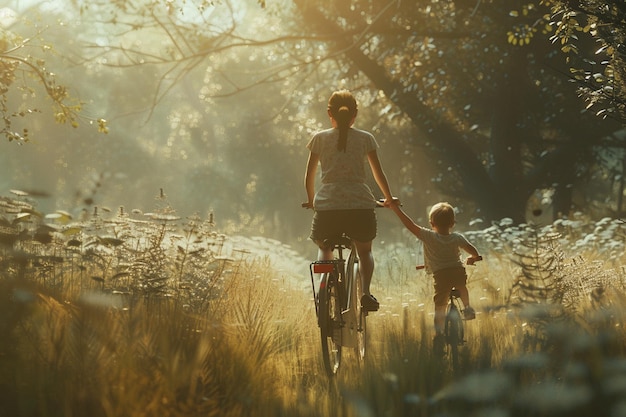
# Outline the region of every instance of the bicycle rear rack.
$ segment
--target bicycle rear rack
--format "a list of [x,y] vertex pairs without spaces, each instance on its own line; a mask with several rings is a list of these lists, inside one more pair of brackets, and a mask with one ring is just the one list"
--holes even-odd
[[316,261],[311,264],[311,267],[312,273],[328,273],[332,272],[335,268],[336,261]]
[[313,294],[315,302],[316,315],[319,315],[317,299],[318,295],[316,290],[315,283],[314,274],[332,273],[340,268],[342,268],[345,261],[344,259],[335,259],[333,260],[323,260],[315,261],[310,264],[310,274]]

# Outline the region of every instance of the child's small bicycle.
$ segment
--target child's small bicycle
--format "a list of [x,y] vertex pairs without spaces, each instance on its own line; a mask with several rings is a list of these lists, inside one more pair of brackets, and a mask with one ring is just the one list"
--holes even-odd
[[444,339],[447,346],[447,353],[449,354],[452,365],[452,369],[455,371],[459,371],[459,347],[465,345],[463,318],[461,314],[462,308],[459,291],[455,288],[453,288],[450,293],[444,328]]
[[[460,369],[459,354],[459,348],[465,344],[464,322],[463,307],[459,290],[455,288],[450,291],[445,320],[443,339],[444,347],[444,354],[447,353],[450,357],[452,368],[455,372]],[[417,265],[416,270],[424,269],[425,265]],[[482,257],[477,257],[472,263],[482,260]]]

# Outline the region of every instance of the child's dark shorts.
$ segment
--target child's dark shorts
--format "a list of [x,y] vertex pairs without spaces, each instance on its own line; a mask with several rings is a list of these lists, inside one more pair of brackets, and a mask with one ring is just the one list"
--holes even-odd
[[435,293],[433,298],[435,306],[443,306],[447,305],[448,299],[451,291],[453,287],[460,288],[465,287],[467,282],[467,275],[464,267],[460,266],[460,267],[447,268],[442,270],[437,271],[433,274],[434,278],[434,285]]
[[345,210],[325,210],[315,211],[312,222],[310,237],[313,241],[323,241],[327,239],[341,237],[343,233],[355,241],[366,242],[371,241],[376,237],[377,231],[377,221],[374,209],[347,209]]

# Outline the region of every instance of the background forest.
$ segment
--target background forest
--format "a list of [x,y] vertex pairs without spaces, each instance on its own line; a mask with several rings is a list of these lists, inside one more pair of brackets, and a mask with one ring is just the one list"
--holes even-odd
[[[0,5],[0,305],[0,415],[24,416],[357,415],[501,415],[625,415],[624,310],[625,301],[623,211],[626,125],[626,6],[621,2],[601,1],[421,0],[417,1],[245,0],[8,0]],[[431,283],[414,275],[421,250],[390,212],[378,211],[376,288],[385,307],[369,321],[375,335],[366,367],[342,369],[341,378],[330,383],[321,370],[307,264],[316,251],[307,238],[312,212],[301,209],[306,144],[314,131],[328,126],[325,104],[332,90],[350,88],[360,103],[357,126],[373,132],[381,146],[380,156],[393,190],[411,216],[424,224],[428,206],[446,199],[458,208],[458,228],[480,247],[486,261],[471,271],[472,292],[480,309],[463,362],[466,380],[435,367],[429,347]]]
[[[19,189],[49,196],[40,202],[42,211],[90,209],[94,205],[146,210],[162,188],[183,214],[214,212],[225,230],[242,230],[291,242],[306,240],[310,214],[298,210],[307,142],[312,132],[326,126],[325,103],[332,89],[344,87],[354,91],[360,102],[359,126],[374,131],[381,145],[381,155],[393,188],[413,215],[420,219],[429,204],[441,198],[451,199],[460,208],[463,224],[472,219],[526,221],[544,209],[540,223],[581,210],[596,219],[622,211],[624,90],[622,6],[590,2],[575,7],[558,2],[426,1],[419,3],[372,1],[343,6],[330,2],[143,2],[21,1],[2,8],[2,99],[4,115],[1,190]],[[398,226],[384,223],[383,230]]]

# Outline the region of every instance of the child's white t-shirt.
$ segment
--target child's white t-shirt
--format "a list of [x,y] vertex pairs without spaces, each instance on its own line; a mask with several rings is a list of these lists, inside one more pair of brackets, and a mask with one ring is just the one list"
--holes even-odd
[[421,227],[419,238],[423,243],[424,249],[424,259],[427,272],[434,273],[443,269],[455,267],[463,267],[463,262],[461,258],[461,246],[468,245],[468,241],[463,235],[454,232],[447,235],[440,234],[430,229]]

